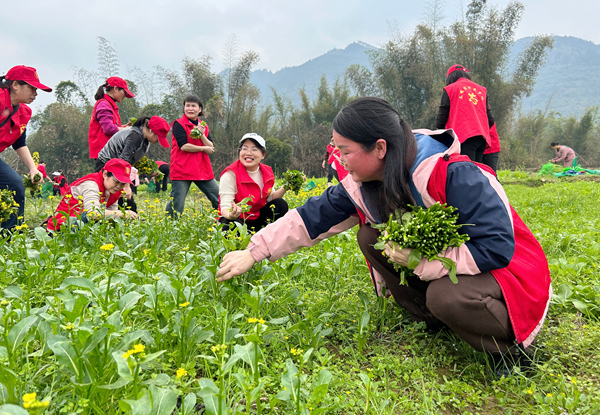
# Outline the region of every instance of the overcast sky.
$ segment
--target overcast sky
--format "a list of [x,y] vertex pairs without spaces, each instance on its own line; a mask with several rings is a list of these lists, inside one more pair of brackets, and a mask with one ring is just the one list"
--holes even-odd
[[[53,87],[63,80],[74,79],[73,67],[96,70],[98,65],[97,54],[98,36],[106,38],[117,52],[120,63],[120,76],[127,77],[134,66],[149,71],[157,65],[173,70],[178,69],[183,57],[197,58],[207,54],[213,57],[213,71],[224,69],[224,50],[228,38],[236,36],[239,51],[253,50],[261,56],[256,68],[276,71],[287,66],[297,66],[334,48],[343,48],[356,40],[379,46],[390,39],[390,26],[410,35],[418,23],[423,21],[432,2],[408,0],[306,0],[302,1],[264,0],[247,1],[233,0],[200,1],[160,0],[129,1],[125,0],[22,0],[0,13],[0,74],[4,73],[14,65],[23,64],[37,68],[41,82]],[[596,0],[523,0],[525,12],[517,33],[517,38],[539,34],[573,36],[599,43],[598,18],[600,14],[600,3]],[[467,0],[447,0],[443,2],[447,25],[459,18]],[[53,101],[54,95],[40,91],[38,99],[31,105],[35,111]],[[505,7],[509,0],[488,0],[491,6]]]

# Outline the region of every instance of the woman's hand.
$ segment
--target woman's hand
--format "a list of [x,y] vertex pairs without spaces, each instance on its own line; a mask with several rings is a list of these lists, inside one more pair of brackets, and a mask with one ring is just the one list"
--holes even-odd
[[220,268],[217,272],[217,281],[220,282],[225,281],[249,271],[256,262],[249,250],[244,250],[242,251],[233,251],[225,255],[223,261],[220,265]]
[[138,214],[135,212],[130,210],[126,210],[124,215],[126,219],[136,219],[138,218]]
[[[37,183],[37,182],[42,183],[43,181],[43,176],[39,171],[37,168],[32,168],[29,172],[29,173],[32,183]],[[38,173],[39,174],[41,178],[40,180],[36,181],[35,178],[35,177]]]
[[202,151],[203,151],[207,154],[213,154],[215,150],[214,151],[214,147],[206,146],[204,146]]
[[408,267],[408,263],[409,257],[411,250],[410,248],[400,248],[400,246],[392,242],[387,242],[384,252],[392,262],[403,266]]
[[231,207],[229,211],[225,212],[225,217],[226,215],[227,219],[233,220],[238,219],[242,212],[242,208],[236,204],[232,202],[232,203]]

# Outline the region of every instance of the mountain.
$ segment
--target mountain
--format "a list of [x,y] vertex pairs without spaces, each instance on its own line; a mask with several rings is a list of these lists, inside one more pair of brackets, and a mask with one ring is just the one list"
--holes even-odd
[[[589,41],[573,37],[554,36],[554,47],[548,55],[545,65],[540,69],[532,95],[523,101],[522,111],[526,113],[538,109],[558,112],[564,116],[581,116],[587,107],[599,105],[600,86],[600,46]],[[367,52],[377,48],[362,42],[355,42],[342,49],[334,49],[299,66],[287,67],[273,73],[266,70],[259,70],[252,72],[250,81],[260,89],[264,105],[272,103],[272,95],[271,86],[280,94],[290,99],[296,106],[300,105],[299,89],[303,87],[311,100],[316,98],[321,77],[324,73],[331,87],[337,78],[343,78],[346,68],[352,64],[358,64],[371,68]],[[514,62],[518,53],[525,48],[532,38],[523,38],[516,41],[512,48],[510,62]],[[509,63],[509,68],[515,66]]]
[[[534,89],[530,97],[523,101],[522,111],[526,113],[535,109],[555,111],[564,116],[581,116],[587,107],[598,106],[600,94],[600,45],[579,38],[563,36],[554,36],[554,46],[548,55],[545,65],[540,69]],[[512,60],[533,38],[522,38],[516,42],[512,49]]]
[[322,74],[326,76],[330,88],[338,77],[343,79],[346,68],[353,64],[358,64],[371,68],[366,52],[377,48],[362,42],[355,42],[342,49],[334,49],[316,58],[310,60],[298,66],[284,68],[274,73],[267,70],[261,70],[253,71],[249,81],[258,87],[264,104],[271,104],[273,95],[270,87],[272,86],[279,94],[287,97],[296,105],[300,104],[299,89],[303,87],[311,100],[316,97]]

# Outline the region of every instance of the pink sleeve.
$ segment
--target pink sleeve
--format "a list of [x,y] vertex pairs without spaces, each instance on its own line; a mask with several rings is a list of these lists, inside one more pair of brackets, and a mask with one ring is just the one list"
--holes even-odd
[[96,110],[94,115],[96,119],[99,123],[103,131],[106,135],[110,137],[120,130],[118,128],[114,121],[114,115],[113,110],[109,103],[103,100],[96,106]]
[[[457,248],[448,248],[441,256],[452,259],[455,263],[457,267],[457,275],[476,275],[481,273],[467,246],[464,244]],[[423,280],[433,280],[438,279],[449,274],[449,272],[440,261],[436,260],[430,261],[425,258],[423,258],[413,272]]]
[[319,235],[315,239],[311,239],[307,231],[303,221],[296,209],[292,209],[286,215],[275,222],[262,229],[251,238],[251,242],[248,247],[255,261],[259,262],[264,259],[268,259],[273,262],[298,250],[303,247],[310,247],[315,245],[322,240],[335,235],[358,224],[359,220],[358,217],[351,217],[340,223],[332,227],[326,232]]

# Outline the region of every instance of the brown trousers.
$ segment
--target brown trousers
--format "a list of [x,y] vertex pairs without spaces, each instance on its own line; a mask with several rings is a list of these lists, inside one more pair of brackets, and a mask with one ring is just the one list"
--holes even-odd
[[478,351],[495,352],[511,352],[515,345],[515,337],[501,290],[494,277],[488,272],[475,275],[458,275],[459,284],[454,284],[446,277],[431,281],[423,281],[414,275],[406,278],[408,285],[400,285],[399,273],[381,252],[373,248],[380,232],[366,225],[359,229],[357,236],[359,246],[372,267],[382,275],[396,302],[409,312],[414,321],[425,321],[430,328],[437,328],[445,324],[460,337]]

